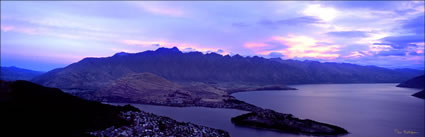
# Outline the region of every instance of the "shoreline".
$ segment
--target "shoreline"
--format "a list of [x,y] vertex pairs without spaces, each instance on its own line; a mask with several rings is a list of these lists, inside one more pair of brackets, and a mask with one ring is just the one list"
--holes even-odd
[[[282,113],[274,111],[275,110],[266,109],[253,105],[237,99],[233,96],[229,95],[233,98],[232,101],[216,104],[190,104],[165,104],[142,102],[128,102],[123,101],[119,102],[101,102],[110,104],[118,103],[115,105],[125,105],[126,103],[133,104],[151,105],[155,106],[174,107],[182,108],[185,107],[195,107],[217,109],[231,109],[245,111],[246,113],[236,116],[231,118],[229,122],[236,126],[243,127],[251,129],[256,129],[265,130],[283,133],[307,135],[332,135],[332,136],[349,134],[349,132],[345,129],[338,126],[322,122],[320,122],[308,119],[300,119],[296,117],[289,113]],[[244,120],[235,121],[234,119],[239,119],[247,115],[251,115],[254,114],[261,114],[260,117],[264,119],[257,121],[251,121],[247,119],[248,122],[240,122]],[[279,124],[287,128],[277,128],[273,126],[266,126],[272,123]],[[278,122],[263,122],[265,121],[280,121]],[[255,90],[256,92],[261,91],[268,91],[266,90]],[[243,92],[252,92],[251,91],[240,91]],[[305,126],[307,125],[316,125],[314,126]],[[266,117],[262,117],[265,115]],[[292,123],[296,123],[295,125]]]

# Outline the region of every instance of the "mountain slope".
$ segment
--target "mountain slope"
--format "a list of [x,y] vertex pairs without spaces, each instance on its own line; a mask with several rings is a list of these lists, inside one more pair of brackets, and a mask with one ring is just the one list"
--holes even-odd
[[397,87],[401,87],[412,88],[422,89],[423,90],[412,95],[413,96],[423,99],[425,99],[425,90],[424,92],[425,85],[424,87],[425,83],[425,75],[421,75],[423,76],[419,76],[408,80],[403,82],[398,85],[397,86]]
[[[108,83],[103,87],[91,93],[90,94],[92,99],[98,100],[99,99],[103,101],[110,102],[124,102],[122,101],[131,102],[151,102],[160,104],[167,102],[169,103],[174,102],[189,103],[193,103],[195,96],[186,90],[184,90],[182,86],[155,75],[151,73],[146,72],[144,73],[133,73]],[[83,94],[76,94],[79,95],[85,95]]]
[[423,76],[419,76],[408,80],[403,82],[396,86],[399,87],[414,88],[423,89],[425,88],[424,83],[425,85],[425,75],[421,75]]
[[141,103],[146,104],[151,104],[173,106],[200,106],[217,108],[231,108],[252,111],[258,110],[259,108],[250,104],[237,100],[228,93],[223,90],[217,88],[203,83],[186,83],[183,85],[172,82],[151,73],[146,72],[142,73],[133,73],[115,80],[105,83],[103,87],[91,92],[73,92],[74,95],[90,100],[105,102]]
[[3,80],[9,81],[22,80],[31,80],[31,79],[44,73],[44,72],[35,71],[26,69],[19,68],[12,66],[10,67],[1,67],[0,70],[0,79]]
[[336,63],[322,63],[311,61],[303,61],[283,60],[267,59],[259,57],[243,57],[238,55],[232,56],[223,56],[215,53],[203,54],[199,52],[195,52],[183,53],[176,48],[160,48],[155,51],[148,51],[132,54],[124,54],[120,53],[111,57],[99,58],[87,58],[63,68],[54,70],[33,79],[34,82],[44,85],[68,90],[91,91],[95,90],[103,86],[102,83],[117,79],[132,73],[150,72],[171,81],[180,83],[191,82],[201,82],[220,86],[227,85],[259,85],[274,84],[278,85],[287,84],[320,83],[364,83],[387,82],[400,82],[424,73],[421,71],[410,73],[401,71],[369,66],[361,66],[352,64]]

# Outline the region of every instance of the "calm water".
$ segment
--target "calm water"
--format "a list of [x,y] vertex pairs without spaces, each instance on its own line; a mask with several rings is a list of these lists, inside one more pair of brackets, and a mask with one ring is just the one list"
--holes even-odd
[[288,137],[301,137],[301,136],[270,131],[262,130],[251,129],[251,128],[238,127],[232,124],[230,120],[231,118],[248,112],[244,111],[229,109],[206,108],[202,107],[178,107],[156,106],[152,105],[132,104],[133,106],[137,107],[142,110],[148,112],[163,116],[166,116],[174,119],[178,121],[189,122],[214,128],[221,129],[225,130],[229,132],[231,137],[283,137],[281,136]]
[[[317,84],[315,85],[297,85],[291,86],[300,90],[290,91],[262,91],[246,92],[233,94],[236,98],[261,107],[271,109],[285,113],[290,113],[299,118],[304,118],[337,125],[347,129],[351,134],[343,136],[346,137],[424,137],[424,100],[413,97],[412,94],[418,91],[414,89],[398,88],[394,86],[397,84]],[[225,130],[229,132],[232,137],[302,137],[298,135],[287,134],[270,131],[252,129],[234,126],[230,121],[231,117],[246,113],[243,111],[227,109],[220,109],[197,107],[190,107],[182,108],[134,104],[141,110],[164,116],[170,117],[179,121],[191,122],[197,124]],[[394,130],[404,131],[402,130],[418,132],[419,133],[413,134],[398,133]]]
[[[301,118],[305,118],[338,125],[348,130],[351,134],[345,136],[348,137],[417,137],[424,137],[424,100],[412,96],[410,95],[420,90],[394,87],[397,84],[321,84],[319,85],[301,85],[291,86],[300,90],[292,91],[273,91],[263,92],[259,91],[255,92],[236,93],[234,96],[241,100],[254,104],[261,107],[271,109],[285,113],[290,113]],[[395,130],[404,130],[420,132],[416,134],[398,134]]]

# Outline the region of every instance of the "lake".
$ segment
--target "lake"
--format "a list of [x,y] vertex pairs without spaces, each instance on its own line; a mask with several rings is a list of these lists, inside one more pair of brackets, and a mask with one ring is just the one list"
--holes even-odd
[[[350,132],[346,137],[424,137],[424,100],[410,95],[420,90],[415,89],[401,88],[395,87],[396,84],[311,84],[309,85],[291,85],[299,90],[265,91],[242,92],[233,94],[237,99],[265,108],[272,109],[279,112],[292,114],[298,118],[307,119],[311,119],[317,121],[336,125],[344,128]],[[134,104],[141,110],[164,116],[170,117],[179,121],[191,122],[197,124],[225,130],[229,132],[232,137],[303,137],[300,135],[296,135],[234,126],[230,120],[230,118],[247,112],[238,110],[195,107],[189,107],[183,108]]]

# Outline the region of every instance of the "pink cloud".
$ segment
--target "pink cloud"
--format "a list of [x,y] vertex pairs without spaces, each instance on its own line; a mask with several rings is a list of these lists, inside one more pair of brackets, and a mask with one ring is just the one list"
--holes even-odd
[[262,43],[247,43],[246,42],[245,47],[250,48],[259,48],[266,47],[269,45]]
[[27,34],[33,35],[38,34],[41,32],[37,29],[29,27],[16,26],[10,25],[1,25],[1,31],[6,32],[17,32]]
[[[249,43],[245,43],[245,47],[255,52],[256,54],[267,55],[273,52],[281,53],[281,54],[285,55],[285,58],[301,58],[306,57],[311,58],[330,59],[334,59],[341,56],[336,52],[340,51],[341,46],[337,45],[327,44],[328,45],[318,44],[320,43],[329,42],[326,40],[318,40],[310,37],[304,36],[289,35],[287,36],[274,36],[268,39],[261,42]],[[269,43],[278,43],[287,47],[280,49],[274,45],[266,44]],[[273,47],[275,48],[268,48]]]
[[13,26],[1,25],[1,31],[6,32],[10,31],[16,28]]
[[170,43],[158,41],[148,41],[132,40],[122,40],[121,43],[128,45],[140,46],[144,47],[158,45],[156,44],[161,45],[170,45]]
[[187,13],[182,9],[174,6],[168,6],[168,5],[164,3],[152,2],[143,2],[141,3],[137,3],[137,5],[145,11],[151,13],[159,15],[164,15],[168,16],[181,17],[185,15]]
[[[57,54],[50,52],[47,54],[44,52],[23,51],[8,51],[8,52],[4,54],[11,54],[8,56],[13,56],[19,58],[27,59],[37,61],[41,61],[55,63],[66,64],[76,62],[86,57],[88,56],[83,56],[69,53],[67,54],[68,53],[62,54],[64,53],[58,54]],[[94,57],[96,56],[91,56]]]

